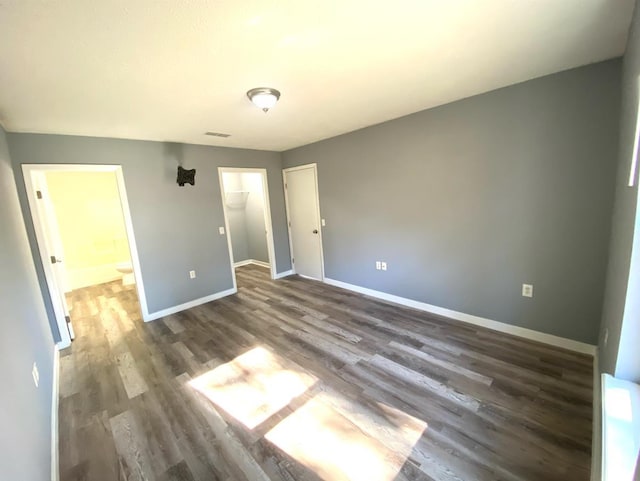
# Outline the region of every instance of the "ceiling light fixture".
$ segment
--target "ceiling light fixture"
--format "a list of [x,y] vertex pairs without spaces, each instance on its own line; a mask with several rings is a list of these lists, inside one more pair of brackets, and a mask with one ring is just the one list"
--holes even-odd
[[274,107],[280,97],[280,93],[277,89],[260,87],[261,88],[254,88],[248,91],[247,95],[253,104],[260,108],[266,113],[270,108]]

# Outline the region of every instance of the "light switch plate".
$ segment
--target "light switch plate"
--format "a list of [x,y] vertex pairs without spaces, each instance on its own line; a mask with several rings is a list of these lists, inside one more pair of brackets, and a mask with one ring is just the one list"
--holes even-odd
[[522,287],[522,296],[532,298],[533,296],[533,285],[529,284],[523,284]]

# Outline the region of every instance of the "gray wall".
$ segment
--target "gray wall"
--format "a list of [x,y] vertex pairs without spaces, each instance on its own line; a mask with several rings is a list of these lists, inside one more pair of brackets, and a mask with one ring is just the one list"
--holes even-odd
[[254,172],[225,172],[224,177],[225,192],[244,191],[249,194],[244,205],[240,206],[227,206],[227,212],[235,264],[247,260],[256,260],[269,263],[268,247],[265,230],[265,216],[262,183],[262,174]]
[[[122,164],[149,311],[154,312],[233,287],[226,238],[218,234],[218,227],[224,225],[220,188],[217,167],[222,166],[267,168],[270,189],[277,267],[279,272],[290,269],[290,265],[281,171],[281,157],[279,153],[250,150],[221,148],[183,144],[68,136],[29,134],[7,134],[20,197],[34,254],[36,245],[22,178],[21,164],[35,163],[78,164]],[[178,160],[187,168],[197,168],[196,185],[179,187],[175,181]],[[35,254],[36,265],[43,285],[42,267]],[[192,269],[197,270],[197,279],[190,280],[187,272]]]
[[248,247],[245,210],[237,208],[227,208],[230,232],[231,237],[234,260],[236,263],[250,259]]
[[244,188],[250,192],[247,201],[245,212],[245,217],[248,246],[248,254],[251,259],[268,263],[269,261],[268,248],[265,230],[265,214],[263,198],[262,181],[262,176],[256,173],[244,173],[242,175]]
[[[227,211],[234,262],[240,262],[249,259],[245,212],[244,208],[232,207],[227,206]],[[231,172],[223,173],[223,181],[226,192],[233,191],[239,191],[243,190],[242,178],[240,173]]]
[[[0,127],[0,319],[4,330],[0,338],[0,377],[3,386],[0,398],[0,480],[40,481],[51,478],[51,404],[54,343],[48,326],[45,308],[41,296],[18,199],[12,167],[9,157],[4,130]],[[34,361],[38,363],[40,382],[38,389],[33,383],[31,372]]]
[[[639,98],[638,93],[638,78],[640,74],[640,10],[636,4],[622,69],[622,105],[620,121],[619,154],[617,161],[618,168],[615,187],[615,204],[607,273],[607,279],[600,337],[600,366],[602,371],[631,380],[640,381],[640,353],[639,347],[640,315],[640,284],[637,278],[640,274],[640,259],[635,260],[635,271],[631,266],[632,250],[638,193],[637,181],[634,187],[627,186],[633,149]],[[629,283],[630,270],[636,275],[635,282]],[[629,304],[625,313],[625,302],[628,297],[635,305]],[[608,341],[605,346],[604,339],[608,330]],[[620,333],[626,331],[624,338]],[[640,237],[635,241],[640,244]]]
[[[322,232],[327,277],[487,318],[593,344],[597,342],[601,312],[612,206],[618,133],[620,60],[613,60],[548,76],[418,113],[283,153],[285,167],[318,162],[321,213],[328,223]],[[521,283],[534,283],[534,299],[521,297]],[[387,272],[375,270],[376,259],[388,262]]]

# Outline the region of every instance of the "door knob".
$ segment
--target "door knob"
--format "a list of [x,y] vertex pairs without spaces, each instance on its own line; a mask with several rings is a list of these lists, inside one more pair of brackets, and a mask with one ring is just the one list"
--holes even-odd
[[316,229],[314,229],[313,232],[314,234],[318,234],[318,230]]

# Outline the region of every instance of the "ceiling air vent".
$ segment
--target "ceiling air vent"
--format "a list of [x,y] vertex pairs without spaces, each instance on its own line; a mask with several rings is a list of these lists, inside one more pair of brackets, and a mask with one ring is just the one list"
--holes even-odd
[[227,134],[218,132],[214,132],[208,131],[209,132],[205,132],[205,135],[209,136],[225,138],[230,137],[231,134]]

